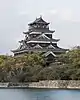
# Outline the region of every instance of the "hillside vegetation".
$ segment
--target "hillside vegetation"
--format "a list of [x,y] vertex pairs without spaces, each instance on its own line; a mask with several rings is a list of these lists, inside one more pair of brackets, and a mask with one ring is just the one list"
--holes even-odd
[[0,82],[29,82],[43,80],[79,80],[80,78],[80,50],[78,49],[74,49],[72,50],[71,50],[65,54],[63,54],[59,55],[56,59],[57,59],[55,63],[54,62],[48,65],[47,65],[45,60],[44,57],[43,57],[39,54],[28,54],[20,57],[16,57],[4,55],[0,55]]

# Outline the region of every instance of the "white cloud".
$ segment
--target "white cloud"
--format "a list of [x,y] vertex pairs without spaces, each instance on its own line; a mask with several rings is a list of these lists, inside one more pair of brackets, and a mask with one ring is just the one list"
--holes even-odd
[[75,14],[77,13],[72,9],[68,8],[59,8],[61,9],[56,8],[55,9],[51,9],[42,11],[43,12],[38,11],[32,12],[25,10],[23,10],[18,12],[20,16],[29,16],[29,17],[33,16],[34,18],[40,16],[41,14],[44,18],[45,16],[45,19],[47,19],[51,21],[53,21],[51,20],[55,21],[53,20],[58,21],[56,20],[61,21],[67,21],[76,22],[80,22],[80,18],[79,13]]
[[76,22],[80,22],[80,16],[78,16],[78,12],[76,15],[76,12],[71,9],[67,8],[62,8],[58,9],[52,9],[45,11],[41,12],[43,13],[39,13],[37,14],[41,15],[47,19],[52,21],[53,19],[53,21],[55,20],[58,21],[56,20],[61,21],[65,21]]
[[62,9],[58,10],[58,15],[60,19],[61,20],[73,22],[80,22],[80,17],[79,12],[77,13],[76,14],[75,10],[67,8]]
[[[39,14],[45,16],[52,18],[51,17],[55,18],[53,17],[58,18],[60,20],[71,20],[72,18],[72,11],[69,9],[49,9],[51,10],[44,11],[41,13]],[[55,17],[55,16],[56,16],[57,17]]]
[[62,20],[70,20],[68,21],[72,20],[73,14],[72,10],[70,9],[61,9],[63,10],[59,10],[58,14]]
[[47,11],[51,14],[55,15],[59,12],[55,9],[49,11]]
[[57,14],[57,10],[56,9],[52,9],[50,10],[44,11],[39,14],[44,15],[50,15],[48,14],[52,15],[56,15]]
[[72,20],[73,14],[72,10],[70,9],[66,9],[68,8],[64,9],[52,9],[46,12],[47,15],[49,16],[53,16],[54,17],[55,16],[61,20]]

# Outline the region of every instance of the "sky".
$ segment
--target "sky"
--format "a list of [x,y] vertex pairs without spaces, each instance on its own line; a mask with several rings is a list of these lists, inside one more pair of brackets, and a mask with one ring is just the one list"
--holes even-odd
[[0,54],[12,54],[10,50],[18,49],[19,45],[18,41],[24,39],[25,36],[24,36],[23,32],[28,30],[28,23],[32,22],[33,21],[38,17],[41,15],[42,15],[43,19],[50,23],[50,28],[51,30],[55,30],[55,33],[53,33],[53,38],[61,39],[60,40],[57,45],[63,48],[71,48],[78,45],[80,46],[80,0],[0,0]]

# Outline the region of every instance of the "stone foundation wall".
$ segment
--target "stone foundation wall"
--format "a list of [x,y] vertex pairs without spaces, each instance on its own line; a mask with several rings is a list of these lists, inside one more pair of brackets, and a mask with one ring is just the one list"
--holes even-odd
[[69,80],[51,80],[49,81],[42,81],[30,83],[28,87],[39,88],[61,88],[66,89],[64,88],[69,89],[80,89],[80,79],[79,81],[71,80],[67,81]]
[[60,89],[80,89],[80,80],[76,81],[77,80],[48,80],[50,81],[47,80],[45,81],[34,82],[28,83],[0,83],[0,88],[47,88]]

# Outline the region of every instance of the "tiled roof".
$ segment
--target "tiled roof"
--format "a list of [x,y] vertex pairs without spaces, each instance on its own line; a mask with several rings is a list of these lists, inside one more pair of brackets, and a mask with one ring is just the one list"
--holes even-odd
[[60,40],[58,39],[54,39],[50,38],[43,33],[44,34],[42,34],[35,38],[33,38],[29,41],[43,41],[56,42]]
[[35,18],[37,19],[33,22],[28,25],[30,25],[36,23],[48,24],[50,23],[48,23],[41,18],[43,17],[38,17],[40,18]]

